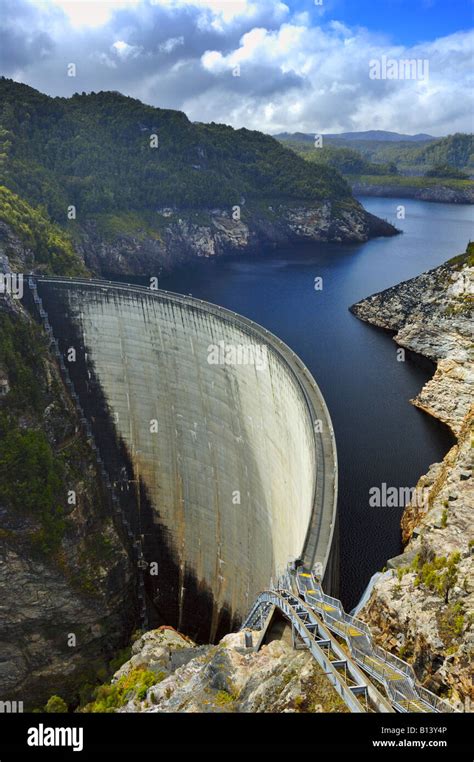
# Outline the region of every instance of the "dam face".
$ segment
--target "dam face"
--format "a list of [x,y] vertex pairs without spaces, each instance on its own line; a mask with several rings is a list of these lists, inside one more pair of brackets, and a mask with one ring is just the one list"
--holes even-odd
[[303,555],[307,563],[319,563],[326,574],[326,587],[331,587],[331,547],[335,523],[337,468],[332,427],[322,397],[311,376],[291,350],[259,326],[221,308],[179,295],[98,281],[74,281],[44,278],[35,282],[75,390],[91,426],[106,470],[131,523],[135,541],[140,538],[147,567],[144,574],[150,624],[170,624],[200,641],[212,641],[239,623],[257,595],[293,558]]

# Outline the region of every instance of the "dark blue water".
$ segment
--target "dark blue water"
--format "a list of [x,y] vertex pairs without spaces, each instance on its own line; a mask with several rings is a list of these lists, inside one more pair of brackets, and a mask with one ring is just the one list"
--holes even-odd
[[[348,307],[361,298],[414,276],[465,250],[473,229],[473,207],[404,200],[361,198],[368,210],[391,221],[405,232],[395,238],[376,239],[362,245],[306,244],[252,257],[200,261],[160,279],[160,287],[196,296],[237,311],[263,325],[280,337],[296,351],[311,370],[325,397],[334,423],[339,460],[339,502],[341,573],[341,596],[348,609],[355,604],[372,574],[383,567],[387,559],[401,552],[399,523],[402,509],[369,507],[369,488],[385,482],[390,486],[413,487],[431,463],[441,459],[453,441],[448,429],[408,403],[434,371],[430,363],[417,356],[407,356],[406,362],[397,362],[396,345],[389,334],[361,322],[348,312]],[[397,204],[406,206],[406,220],[395,220]],[[323,277],[323,291],[314,291],[314,278]]]

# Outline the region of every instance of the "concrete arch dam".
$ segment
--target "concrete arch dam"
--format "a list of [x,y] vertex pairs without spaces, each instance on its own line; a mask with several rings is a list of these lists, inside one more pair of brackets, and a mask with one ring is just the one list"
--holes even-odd
[[169,624],[201,642],[211,642],[237,626],[248,612],[257,594],[284,570],[289,559],[302,555],[308,567],[320,563],[326,590],[335,592],[337,581],[336,541],[337,460],[333,431],[327,408],[315,381],[296,355],[275,336],[246,318],[200,300],[163,291],[102,281],[40,277],[34,279],[40,300],[79,403],[90,426],[101,462],[131,526],[134,543],[140,538],[146,567],[143,576],[149,625]]

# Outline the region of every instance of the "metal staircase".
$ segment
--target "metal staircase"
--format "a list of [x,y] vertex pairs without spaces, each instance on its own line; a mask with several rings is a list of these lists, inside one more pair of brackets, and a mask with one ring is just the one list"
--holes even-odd
[[345,641],[354,660],[366,673],[382,684],[392,705],[397,711],[423,713],[456,712],[449,704],[418,684],[413,668],[401,659],[374,644],[369,627],[359,619],[346,613],[340,601],[324,593],[318,579],[312,572],[298,570],[291,574],[298,593],[314,612],[320,616],[330,631]]
[[297,635],[301,642],[311,653],[351,712],[359,713],[370,712],[393,712],[390,703],[368,679],[352,658],[332,635],[319,616],[299,597],[288,588],[276,590],[268,590],[259,595],[242,627],[254,629],[265,629],[271,616],[272,610],[276,607],[290,623],[292,628],[293,641],[297,648]]

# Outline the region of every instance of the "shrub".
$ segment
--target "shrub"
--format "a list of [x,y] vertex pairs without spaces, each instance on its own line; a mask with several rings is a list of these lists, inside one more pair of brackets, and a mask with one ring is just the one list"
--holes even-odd
[[456,585],[458,577],[457,565],[461,557],[459,551],[450,555],[448,559],[444,556],[440,557],[434,557],[430,560],[423,561],[421,555],[417,556],[413,565],[417,573],[415,580],[415,586],[423,585],[439,595],[444,597],[446,603],[448,603],[450,590]]
[[83,711],[97,713],[103,712],[110,713],[123,706],[132,698],[141,701],[145,698],[147,692],[150,687],[162,681],[167,675],[163,672],[155,673],[151,671],[140,668],[135,668],[121,677],[114,684],[101,685],[96,689],[94,701],[87,705]]
[[68,713],[68,708],[64,700],[60,697],[56,695],[52,695],[48,701],[45,707],[45,711],[48,713]]
[[43,553],[51,553],[59,548],[65,529],[64,509],[62,504],[63,482],[63,465],[55,456],[45,435],[42,431],[13,429],[3,431],[0,421],[0,495],[0,499],[19,512],[27,512],[39,519],[41,527],[33,536],[34,543]]

